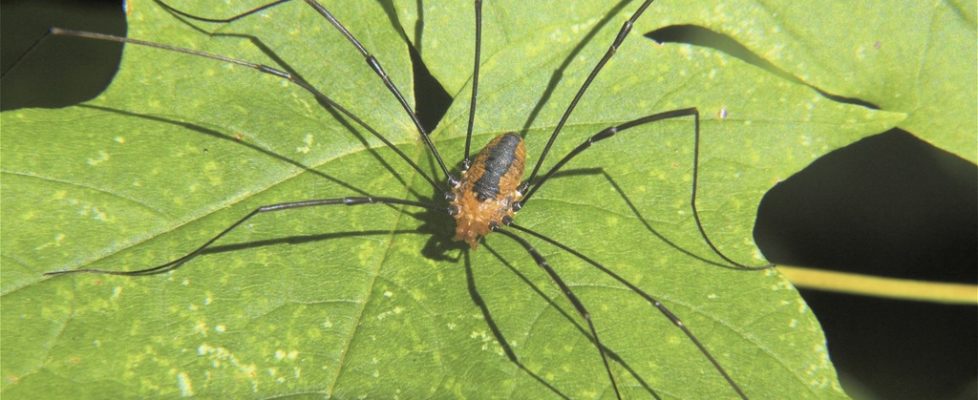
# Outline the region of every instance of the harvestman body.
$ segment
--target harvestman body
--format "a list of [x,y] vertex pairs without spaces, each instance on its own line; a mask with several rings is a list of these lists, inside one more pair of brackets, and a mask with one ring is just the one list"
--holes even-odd
[[[702,226],[696,208],[696,195],[699,136],[699,113],[694,107],[656,113],[604,129],[590,137],[563,157],[536,181],[541,165],[566,121],[591,83],[628,35],[634,23],[654,0],[645,0],[623,26],[607,51],[590,73],[556,126],[527,180],[521,182],[524,170],[525,150],[523,138],[516,133],[504,133],[491,141],[473,159],[469,158],[478,84],[481,38],[481,0],[475,0],[476,40],[471,103],[465,149],[464,166],[460,180],[451,174],[414,112],[373,55],[324,7],[314,0],[305,0],[353,44],[410,116],[419,132],[420,138],[434,158],[445,177],[447,188],[439,184],[385,138],[360,119],[308,83],[285,71],[268,66],[219,55],[157,43],[96,33],[52,28],[50,34],[119,42],[162,49],[216,60],[246,67],[290,81],[365,128],[394,151],[433,186],[444,194],[446,207],[413,200],[371,196],[318,199],[267,205],[255,209],[186,255],[155,267],[133,271],[117,271],[94,269],[80,269],[45,273],[51,275],[84,272],[131,276],[155,275],[173,270],[198,255],[226,234],[254,216],[262,213],[314,206],[378,204],[396,204],[445,211],[454,218],[456,226],[454,240],[464,242],[472,249],[476,249],[483,237],[492,232],[498,232],[516,241],[550,277],[588,325],[588,331],[599,354],[616,397],[622,398],[609,364],[608,352],[599,337],[586,307],[540,253],[525,239],[506,227],[523,232],[557,246],[605,273],[646,300],[680,329],[710,363],[739,397],[746,399],[747,395],[685,324],[662,303],[625,279],[587,256],[553,239],[513,223],[515,214],[541,186],[568,162],[593,144],[636,126],[667,119],[692,117],[694,122],[694,151],[691,205],[695,221],[703,239],[716,254],[737,268],[748,269],[767,268],[744,266],[728,258],[713,245]],[[181,16],[208,22],[229,22],[288,1],[280,0],[227,19],[209,19],[190,15],[161,3],[160,5]],[[550,385],[538,378],[543,385]]]
[[519,188],[524,169],[525,149],[522,138],[514,133],[506,133],[492,140],[477,156],[472,166],[462,172],[462,180],[452,188],[449,211],[456,221],[456,232],[454,240],[464,241],[474,250],[483,236],[502,225],[510,225],[522,195]]

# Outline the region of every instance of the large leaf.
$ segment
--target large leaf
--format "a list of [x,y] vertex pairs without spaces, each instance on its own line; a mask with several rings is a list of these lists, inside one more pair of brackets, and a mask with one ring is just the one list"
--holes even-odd
[[[274,77],[196,57],[128,46],[120,72],[109,90],[90,104],[59,110],[23,110],[2,114],[2,371],[4,396],[57,398],[201,395],[207,397],[520,397],[613,398],[602,364],[573,308],[522,248],[500,234],[490,235],[465,266],[463,249],[449,240],[453,223],[445,216],[402,207],[366,206],[295,210],[258,216],[174,273],[144,278],[85,275],[42,277],[41,272],[71,268],[140,269],[186,253],[259,205],[294,200],[367,194],[440,201],[440,196],[401,159],[358,125],[325,110],[307,93]],[[567,166],[574,172],[548,182],[516,220],[595,258],[660,299],[682,319],[752,398],[842,398],[818,324],[794,289],[773,271],[745,272],[722,268],[696,231],[688,204],[692,167],[692,119],[685,118],[639,127],[598,144]],[[703,114],[700,209],[706,228],[723,251],[744,263],[764,263],[750,236],[757,205],[765,190],[826,152],[896,125],[904,116],[834,102],[806,86],[790,82],[712,50],[682,45],[656,45],[633,32],[581,103],[562,134],[547,165],[592,134],[608,126],[659,111],[696,105]],[[636,4],[615,5],[520,2],[486,4],[484,59],[475,145],[513,129],[526,133],[531,166],[571,96]],[[129,35],[277,65],[282,61],[386,136],[434,177],[441,178],[407,116],[349,43],[302,2],[289,3],[230,24],[189,26],[150,3],[132,2]],[[578,259],[542,241],[532,240],[589,308],[603,342],[621,358],[612,367],[628,398],[722,398],[736,395],[683,334],[642,299]],[[330,7],[378,58],[412,104],[410,62],[403,34],[416,41],[425,62],[457,100],[431,137],[451,164],[461,160],[473,37],[470,4],[418,11],[414,1],[385,8],[362,1]],[[188,0],[176,5],[202,16],[226,16],[256,4],[205,7]],[[687,5],[654,4],[642,20],[653,26],[663,13],[682,13]],[[508,348],[526,369],[507,357]]]
[[832,94],[866,101],[888,111],[904,113],[907,117],[899,127],[936,146],[974,163],[978,160],[978,46],[976,27],[978,5],[969,1],[906,1],[885,3],[835,1],[817,2],[739,0],[717,4],[704,3],[689,9],[668,8],[658,20],[644,20],[658,24],[695,24],[731,36],[765,60],[797,79]]

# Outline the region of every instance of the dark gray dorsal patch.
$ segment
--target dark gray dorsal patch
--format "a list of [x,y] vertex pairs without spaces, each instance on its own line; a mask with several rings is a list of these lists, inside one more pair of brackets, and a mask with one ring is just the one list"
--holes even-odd
[[484,150],[488,152],[487,156],[483,165],[484,173],[474,185],[472,190],[476,192],[476,196],[479,201],[484,201],[491,198],[495,198],[499,193],[499,182],[502,176],[506,174],[515,159],[515,152],[517,147],[521,140],[519,136],[513,133],[508,133],[503,136],[495,146]]

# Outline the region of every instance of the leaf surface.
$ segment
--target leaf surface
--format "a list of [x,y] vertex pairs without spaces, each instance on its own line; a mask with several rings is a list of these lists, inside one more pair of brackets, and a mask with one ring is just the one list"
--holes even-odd
[[[181,256],[260,205],[314,198],[371,195],[438,201],[442,198],[398,156],[354,122],[324,109],[312,96],[279,78],[196,57],[127,45],[121,70],[107,93],[87,104],[59,110],[20,110],[3,114],[2,177],[2,371],[4,395],[49,398],[178,396],[233,397],[323,397],[614,398],[600,360],[573,308],[522,248],[502,235],[489,235],[466,267],[464,251],[450,240],[453,223],[443,214],[389,206],[325,207],[268,213],[247,221],[208,252],[170,274],[141,278],[88,275],[41,277],[42,272],[79,267],[134,271]],[[568,173],[549,181],[519,215],[516,221],[591,256],[662,301],[681,318],[752,398],[843,398],[817,322],[793,288],[774,272],[744,272],[721,268],[697,232],[688,203],[692,172],[693,119],[683,118],[637,127],[596,145],[566,166]],[[696,105],[703,114],[699,205],[706,229],[723,252],[744,263],[765,263],[750,238],[758,201],[767,189],[829,151],[902,122],[904,115],[833,102],[806,86],[791,82],[713,50],[683,45],[657,45],[633,32],[572,115],[544,167],[600,129],[652,113]],[[636,5],[492,3],[486,5],[484,62],[474,143],[477,148],[506,130],[525,133],[531,166],[573,93]],[[345,39],[304,4],[295,1],[229,24],[185,24],[151,3],[133,2],[129,36],[248,59],[296,72],[376,129],[438,180],[442,178],[402,109]],[[612,366],[627,398],[730,398],[736,395],[686,337],[644,300],[567,252],[529,238],[588,306],[603,342],[620,358]],[[382,7],[366,1],[329,7],[379,60],[413,105],[407,35],[455,101],[431,137],[452,165],[462,159],[471,69],[471,5],[417,10],[414,1]],[[255,5],[237,4],[216,10],[188,1],[173,5],[194,14],[213,17],[232,15]],[[642,21],[684,10],[654,3]],[[507,358],[507,347],[525,368]]]
[[658,19],[645,19],[644,24],[693,24],[730,36],[764,60],[796,79],[830,94],[871,103],[886,111],[905,114],[907,118],[897,126],[934,145],[974,163],[978,160],[978,53],[977,7],[974,2],[950,1],[905,1],[882,4],[839,1],[799,3],[792,1],[763,1],[745,0],[681,8],[663,7],[663,12]]

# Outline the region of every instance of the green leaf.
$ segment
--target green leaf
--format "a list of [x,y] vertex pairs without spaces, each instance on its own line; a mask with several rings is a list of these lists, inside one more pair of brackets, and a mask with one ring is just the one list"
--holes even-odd
[[[132,270],[154,266],[186,253],[260,205],[314,198],[371,195],[440,201],[441,197],[399,157],[355,123],[324,110],[309,94],[278,78],[210,60],[129,45],[113,86],[91,103],[60,110],[19,110],[2,115],[2,351],[0,365],[4,396],[34,398],[185,396],[222,397],[425,397],[614,398],[600,360],[572,306],[524,250],[502,235],[490,235],[472,257],[469,273],[448,216],[391,206],[327,207],[285,211],[256,216],[176,272],[143,278],[96,275],[41,277],[45,271],[80,268]],[[595,258],[656,297],[678,315],[752,398],[844,398],[815,318],[793,288],[774,271],[738,272],[702,261],[716,259],[697,232],[688,204],[692,167],[693,121],[686,117],[638,127],[599,143],[566,166],[570,173],[549,181],[518,216],[517,221]],[[706,229],[723,252],[744,263],[765,263],[750,235],[762,193],[824,153],[900,123],[905,116],[834,102],[808,87],[791,82],[713,50],[683,45],[658,45],[633,32],[581,102],[556,144],[545,166],[600,129],[652,113],[696,105],[703,114],[699,205]],[[637,5],[490,3],[486,5],[484,58],[474,144],[480,146],[504,131],[526,132],[530,166],[582,80]],[[131,3],[130,36],[281,66],[278,59],[382,133],[438,180],[441,176],[402,109],[346,40],[304,3],[291,2],[229,24],[196,24],[198,31],[149,3]],[[662,398],[728,398],[736,395],[682,332],[635,294],[561,249],[530,239],[587,305],[603,342],[624,360],[611,366],[627,398],[648,398],[648,388]],[[469,3],[416,10],[414,1],[385,8],[368,2],[344,2],[341,7],[327,5],[376,56],[412,105],[411,66],[405,35],[417,42],[424,62],[457,100],[431,136],[449,164],[461,160],[471,72],[472,12]],[[205,7],[187,0],[173,5],[199,16],[228,16],[254,6]],[[649,24],[693,7],[656,3],[641,20]],[[508,359],[494,328],[526,369]],[[473,291],[485,302],[491,322],[476,303]],[[540,294],[509,269],[519,270]]]
[[899,127],[936,146],[974,163],[978,158],[978,62],[978,42],[976,38],[976,6],[974,2],[952,1],[913,2],[907,1],[882,3],[837,1],[804,2],[780,1],[738,1],[715,4],[704,3],[688,8],[665,8],[661,18],[645,19],[646,23],[699,25],[730,36],[765,60],[801,81],[834,95],[857,99],[877,105],[880,109],[907,115]]

